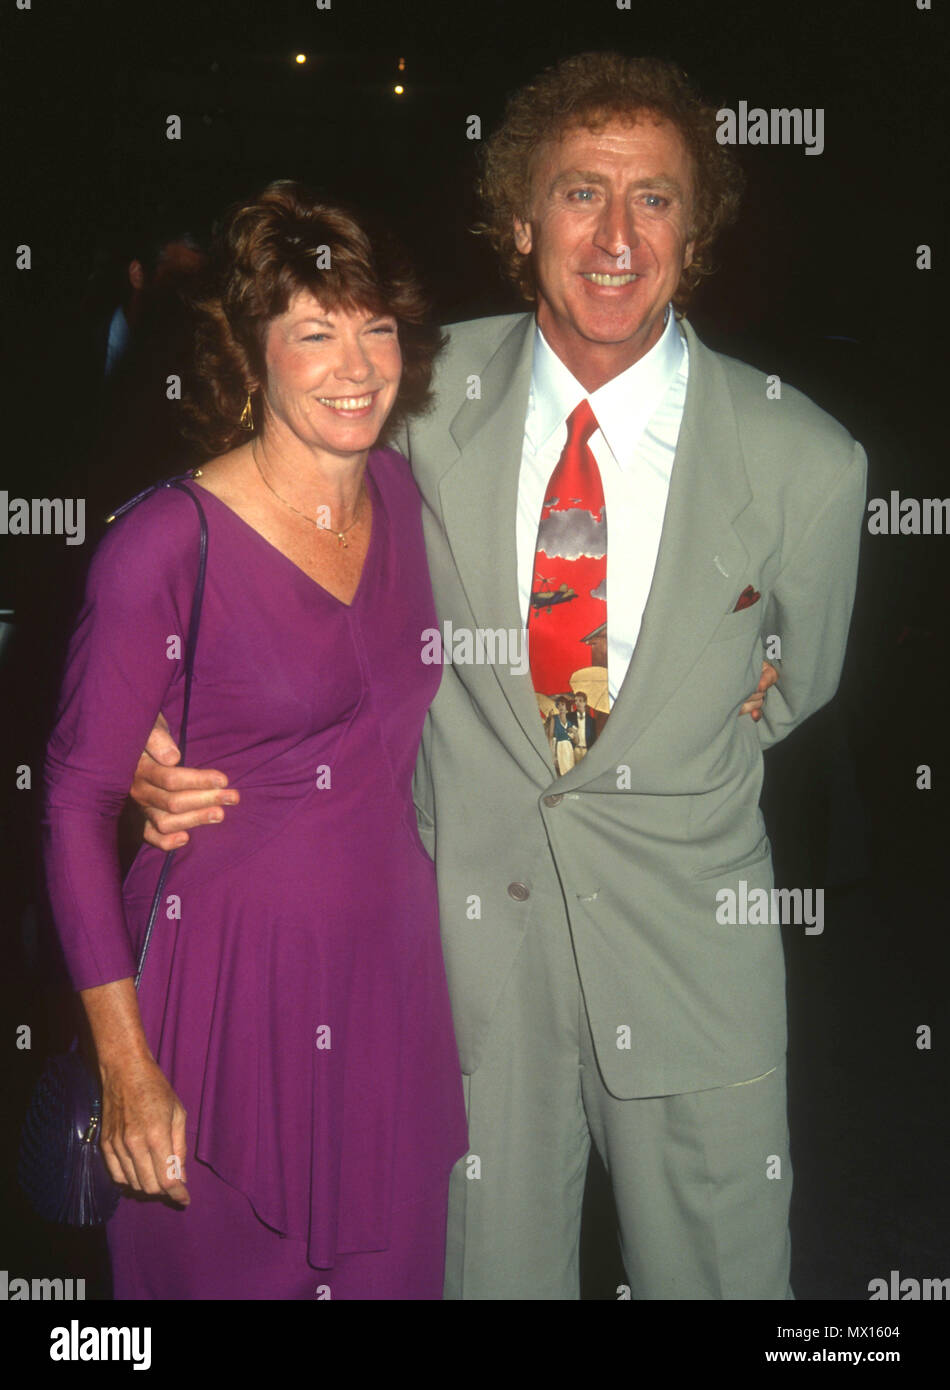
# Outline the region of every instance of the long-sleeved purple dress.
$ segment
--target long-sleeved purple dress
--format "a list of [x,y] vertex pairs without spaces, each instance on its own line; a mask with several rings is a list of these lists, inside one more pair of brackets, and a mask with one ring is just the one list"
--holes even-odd
[[[189,1208],[182,1210],[156,1199],[124,1198],[108,1229],[117,1298],[313,1297],[356,1252],[386,1251],[413,1210],[435,1212],[434,1246],[416,1233],[418,1285],[411,1276],[398,1292],[360,1295],[358,1276],[344,1296],[437,1297],[438,1215],[450,1169],[468,1145],[459,1066],[440,945],[434,870],[417,832],[410,782],[425,714],[441,672],[421,661],[423,630],[436,624],[416,490],[403,457],[383,449],[370,454],[366,477],[373,505],[372,538],[352,605],[332,597],[214,495],[192,482],[209,522],[207,574],[188,729],[188,763],[222,769],[242,796],[220,826],[200,829],[174,858],[138,995],[148,1046],[187,1110]],[[83,989],[132,975],[163,854],[144,846],[121,886],[114,823],[159,709],[175,734],[182,714],[184,648],[198,562],[198,519],[192,502],[175,488],[161,488],[118,519],[94,556],[83,609],[71,642],[58,717],[47,754],[45,857],[53,908],[74,987]]]

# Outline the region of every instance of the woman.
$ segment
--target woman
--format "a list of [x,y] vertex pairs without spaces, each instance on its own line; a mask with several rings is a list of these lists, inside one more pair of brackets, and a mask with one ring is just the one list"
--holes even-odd
[[410,783],[425,712],[440,676],[419,660],[421,631],[436,622],[422,541],[419,497],[401,455],[373,447],[383,428],[425,404],[437,337],[425,324],[415,282],[382,244],[372,245],[356,220],[284,181],[229,215],[218,242],[214,292],[200,305],[199,370],[206,396],[192,405],[193,424],[213,458],[192,475],[209,529],[207,574],[188,727],[189,751],[240,785],[242,816],[176,854],[137,996],[131,976],[163,855],[144,846],[120,891],[113,828],[140,751],[160,709],[176,730],[182,707],[181,637],[187,630],[199,551],[195,507],[176,488],[158,489],[119,518],[93,560],[85,606],[74,634],[47,769],[46,857],[51,896],[68,964],[92,1027],[104,1089],[102,1148],[112,1175],[132,1189],[108,1227],[116,1298],[439,1298],[449,1171],[467,1145],[459,1068],[439,942],[434,871],[416,830]]

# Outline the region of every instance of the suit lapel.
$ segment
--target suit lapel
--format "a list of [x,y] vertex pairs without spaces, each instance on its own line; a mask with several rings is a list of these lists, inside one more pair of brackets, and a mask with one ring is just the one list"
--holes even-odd
[[[558,782],[559,789],[578,787],[616,766],[686,679],[711,634],[742,588],[748,553],[733,524],[752,499],[742,460],[733,409],[723,370],[715,355],[700,343],[690,325],[683,322],[689,350],[689,372],[686,401],[676,452],[655,572],[638,639],[625,680],[602,733],[581,763]],[[611,542],[608,516],[608,547]]]
[[[567,776],[556,779],[559,791],[581,786],[617,766],[687,677],[711,634],[741,589],[749,555],[734,525],[751,500],[730,396],[721,364],[683,320],[690,357],[687,394],[654,576],[634,654],[611,715],[587,756]],[[460,455],[439,480],[443,526],[477,627],[521,631],[522,622],[518,598],[516,520],[521,451],[530,387],[534,337],[534,316],[526,315],[514,323],[480,373],[480,399],[466,401],[451,422],[450,431]],[[555,777],[530,675],[515,675],[505,663],[491,667],[513,715],[535,751],[531,764],[542,783]]]
[[[516,520],[521,455],[530,389],[534,341],[534,316],[529,313],[515,322],[480,373],[480,399],[465,401],[449,427],[460,456],[444,474],[439,485],[443,524],[461,582],[478,627],[516,632],[520,648],[523,627],[518,594]],[[530,674],[513,674],[509,664],[495,663],[491,668],[517,721],[544,765],[531,762],[543,783],[554,775]]]

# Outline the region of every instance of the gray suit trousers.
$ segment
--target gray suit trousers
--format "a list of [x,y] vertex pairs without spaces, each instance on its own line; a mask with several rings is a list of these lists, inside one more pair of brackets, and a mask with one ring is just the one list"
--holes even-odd
[[619,1218],[621,1248],[627,1280],[616,1296],[638,1300],[790,1299],[788,1211],[791,1186],[784,1063],[761,1078],[737,1078],[737,1084],[673,1096],[617,1099],[606,1089],[598,1069],[562,902],[552,902],[544,924],[528,932],[500,1001],[482,1064],[465,1082],[471,1148],[452,1176],[448,1224],[445,1298],[491,1300],[569,1300],[579,1298],[578,1256],[581,1209],[592,1137],[609,1174]]

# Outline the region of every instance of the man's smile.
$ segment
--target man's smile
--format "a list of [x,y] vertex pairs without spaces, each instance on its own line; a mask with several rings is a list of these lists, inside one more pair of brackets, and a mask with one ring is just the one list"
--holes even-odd
[[641,277],[632,273],[611,274],[607,273],[586,272],[582,274],[582,278],[591,283],[601,287],[621,287],[632,283]]

